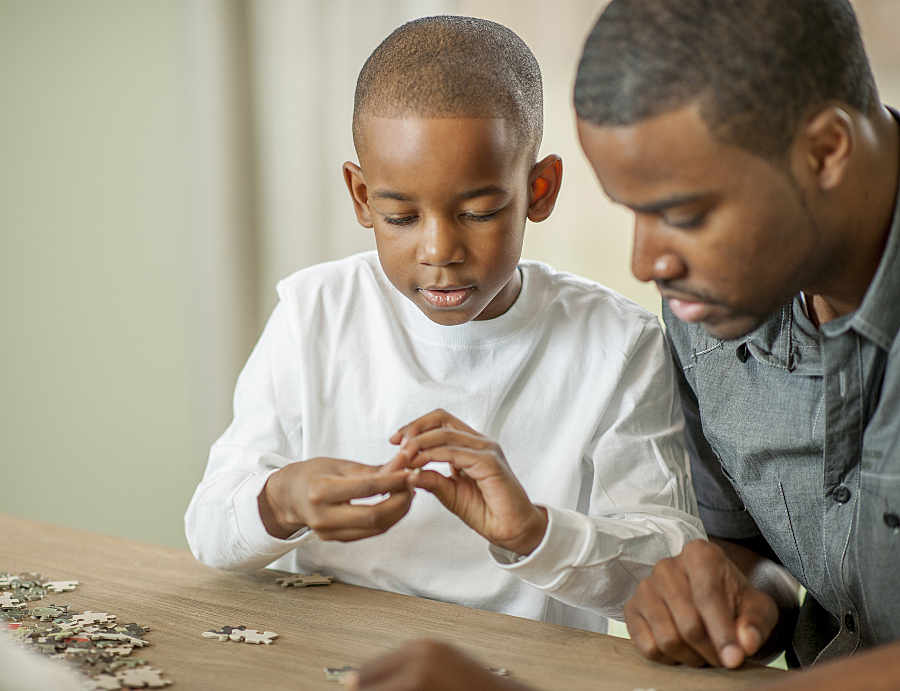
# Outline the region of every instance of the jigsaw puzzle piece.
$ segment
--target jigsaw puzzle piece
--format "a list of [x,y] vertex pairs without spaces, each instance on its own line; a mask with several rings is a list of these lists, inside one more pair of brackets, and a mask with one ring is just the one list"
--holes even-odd
[[269,645],[273,643],[274,639],[278,637],[277,633],[267,631],[261,632],[254,630],[236,630],[229,636],[232,641],[241,641],[252,644],[264,644]]

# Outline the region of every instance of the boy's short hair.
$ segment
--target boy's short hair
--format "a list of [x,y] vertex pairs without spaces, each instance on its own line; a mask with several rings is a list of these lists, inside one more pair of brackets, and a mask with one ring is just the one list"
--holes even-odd
[[369,116],[392,117],[413,116],[427,118],[458,117],[497,117],[506,119],[514,125],[522,147],[537,156],[543,129],[543,99],[540,67],[528,46],[509,28],[488,20],[458,16],[434,16],[415,20],[398,27],[374,50],[361,69],[355,93],[353,117],[353,138],[358,155],[364,149],[363,120]]
[[853,10],[847,0],[613,0],[602,14],[586,42],[576,80],[574,96],[577,117],[597,125],[628,125],[696,102],[714,138],[770,160],[783,159],[801,124],[813,109],[834,100],[869,114],[879,99]]

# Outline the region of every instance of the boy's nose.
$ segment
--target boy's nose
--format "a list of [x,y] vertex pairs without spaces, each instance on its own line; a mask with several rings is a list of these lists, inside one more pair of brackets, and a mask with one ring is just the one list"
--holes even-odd
[[465,258],[465,249],[457,230],[450,224],[439,221],[435,221],[426,225],[422,234],[419,251],[419,261],[424,264],[439,266],[463,262]]

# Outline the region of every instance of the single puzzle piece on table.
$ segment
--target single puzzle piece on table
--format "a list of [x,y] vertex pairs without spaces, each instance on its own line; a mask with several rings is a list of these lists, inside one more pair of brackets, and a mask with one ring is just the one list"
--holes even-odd
[[170,680],[163,679],[161,671],[151,667],[143,666],[118,671],[115,676],[123,686],[130,688],[142,688],[146,687],[155,688],[166,686],[172,683]]
[[201,635],[206,638],[216,638],[221,642],[229,640],[232,632],[246,630],[246,626],[232,627],[228,626],[224,626],[219,630],[210,630],[203,633]]
[[95,613],[87,610],[86,612],[69,617],[74,623],[82,625],[95,624],[111,624],[115,623],[116,615],[104,613]]
[[485,667],[485,670],[497,676],[504,678],[509,678],[511,673],[505,668],[496,668],[488,666],[489,667]]
[[27,604],[14,597],[12,593],[8,592],[0,593],[0,609],[6,610],[21,609],[26,609]]
[[40,584],[42,587],[48,591],[55,593],[69,592],[75,590],[78,585],[78,581],[73,580],[71,581],[46,581]]
[[103,674],[93,677],[89,677],[82,681],[82,685],[86,691],[119,691],[122,687],[120,682],[115,676],[107,674]]
[[273,632],[267,631],[261,632],[257,630],[248,630],[240,629],[232,632],[229,637],[232,641],[240,641],[251,644],[260,644],[271,645],[278,634]]
[[283,588],[292,587],[302,588],[302,587],[330,585],[334,579],[329,576],[324,576],[317,572],[310,574],[296,574],[291,576],[276,579],[276,583]]
[[325,675],[327,681],[337,682],[343,684],[346,682],[347,678],[358,673],[359,669],[351,665],[347,665],[339,668],[324,668]]

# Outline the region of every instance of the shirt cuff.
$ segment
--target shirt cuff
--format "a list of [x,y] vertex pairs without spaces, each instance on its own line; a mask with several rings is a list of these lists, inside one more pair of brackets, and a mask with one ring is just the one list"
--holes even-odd
[[537,548],[528,555],[524,556],[494,545],[489,545],[489,554],[498,567],[539,588],[550,589],[556,586],[565,575],[567,568],[577,564],[584,559],[592,535],[596,528],[587,518],[578,512],[545,507],[548,517],[548,525],[544,536]]
[[238,532],[249,551],[262,555],[268,555],[275,559],[285,554],[295,547],[315,538],[316,534],[307,527],[302,528],[285,540],[272,536],[266,529],[259,512],[258,497],[268,479],[277,469],[268,472],[252,474],[235,492],[232,498],[234,512],[237,524]]

